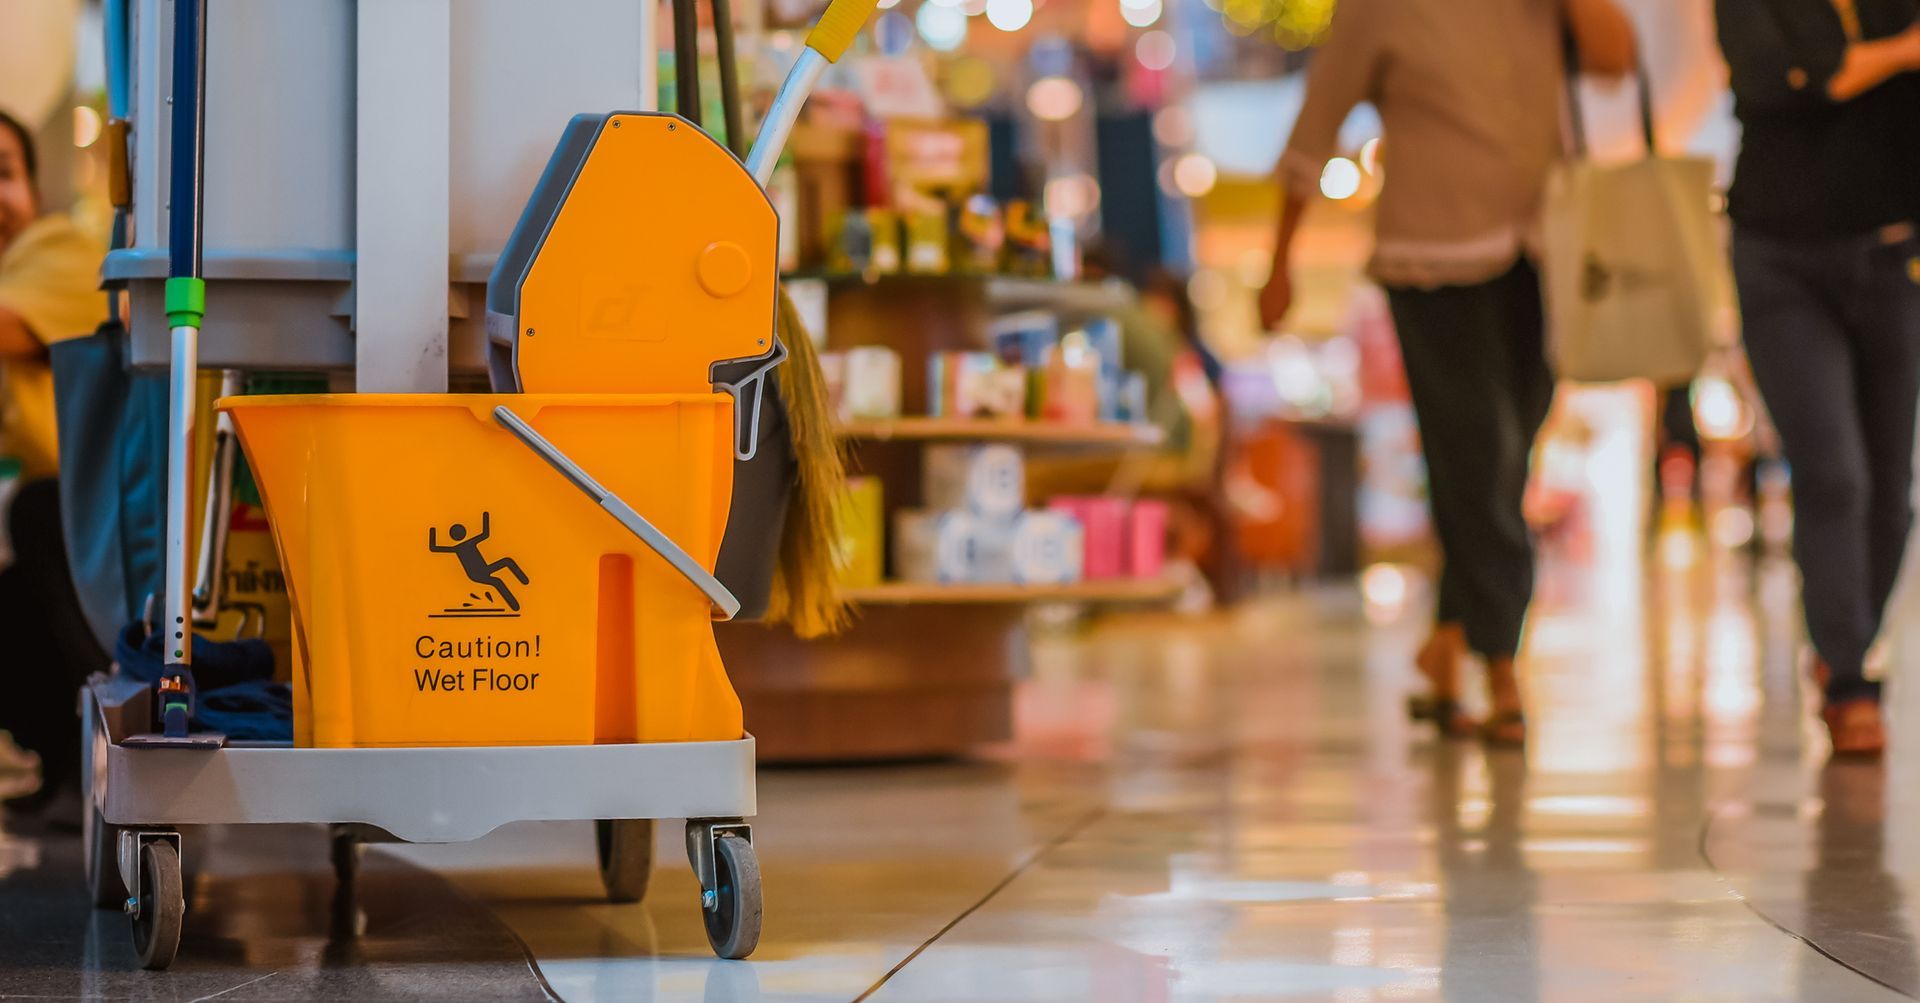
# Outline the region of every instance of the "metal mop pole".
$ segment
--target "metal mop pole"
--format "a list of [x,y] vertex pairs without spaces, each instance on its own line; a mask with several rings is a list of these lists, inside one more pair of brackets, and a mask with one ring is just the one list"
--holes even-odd
[[162,728],[169,738],[186,737],[190,720],[191,622],[192,586],[189,560],[190,504],[199,337],[205,311],[205,284],[202,278],[205,56],[206,0],[175,0],[169,217],[170,269],[165,288],[165,303],[171,331],[168,478],[167,483],[165,581],[165,668],[160,685]]

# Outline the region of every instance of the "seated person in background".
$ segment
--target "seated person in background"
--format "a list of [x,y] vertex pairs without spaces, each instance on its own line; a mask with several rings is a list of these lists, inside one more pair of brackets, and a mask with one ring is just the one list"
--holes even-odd
[[0,456],[20,462],[22,483],[5,515],[14,560],[0,571],[0,636],[7,637],[8,655],[0,664],[8,697],[0,702],[0,725],[41,758],[42,784],[32,801],[42,805],[63,787],[77,782],[79,723],[74,711],[77,689],[87,675],[109,664],[83,616],[68,569],[59,514],[53,384],[46,345],[90,333],[107,318],[107,297],[97,288],[104,248],[62,214],[43,214],[36,186],[36,158],[31,136],[19,122],[0,112]]

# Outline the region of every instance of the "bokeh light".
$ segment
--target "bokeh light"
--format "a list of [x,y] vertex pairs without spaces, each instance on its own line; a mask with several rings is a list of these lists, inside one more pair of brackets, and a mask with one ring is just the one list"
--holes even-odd
[[898,11],[890,11],[878,16],[872,29],[876,47],[883,55],[896,56],[905,54],[911,47],[915,36],[915,29],[911,18]]
[[1082,173],[1050,179],[1046,184],[1044,191],[1045,210],[1048,216],[1084,217],[1090,215],[1099,207],[1100,187],[1095,179],[1089,175]]
[[1084,96],[1079,85],[1071,79],[1059,76],[1050,76],[1036,81],[1028,91],[1027,100],[1028,109],[1037,117],[1045,121],[1059,122],[1069,119],[1079,112],[1083,104]]
[[1229,296],[1229,283],[1221,273],[1212,269],[1202,269],[1196,271],[1188,283],[1188,295],[1197,310],[1218,310],[1225,305]]
[[1375,137],[1366,141],[1360,149],[1358,161],[1363,170],[1370,175],[1378,173],[1380,168],[1380,152],[1382,141],[1380,137]]
[[1359,191],[1362,181],[1362,170],[1353,160],[1343,157],[1336,157],[1329,160],[1323,170],[1320,181],[1320,188],[1323,195],[1329,199],[1342,200],[1352,198]]
[[1130,6],[1127,0],[1122,0],[1121,11],[1123,19],[1130,25],[1137,28],[1146,28],[1158,21],[1163,11],[1162,0],[1147,0],[1139,6]]
[[1155,139],[1163,146],[1173,148],[1182,148],[1190,144],[1194,139],[1191,115],[1183,106],[1169,105],[1155,113],[1152,120],[1152,128]]
[[1034,10],[1032,0],[986,0],[986,18],[995,28],[1008,32],[1016,31],[1026,26],[1031,20]]
[[985,103],[993,96],[996,89],[997,81],[993,64],[978,58],[968,57],[956,60],[948,69],[945,79],[947,97],[957,106],[963,108],[975,108]]
[[1172,66],[1177,56],[1177,46],[1172,36],[1165,31],[1156,29],[1143,33],[1136,42],[1135,49],[1136,58],[1144,68],[1154,71],[1162,71]]
[[73,138],[75,146],[81,148],[91,147],[100,137],[103,125],[100,114],[93,107],[82,105],[73,108]]
[[931,48],[942,52],[952,52],[965,42],[968,30],[968,19],[962,11],[955,7],[929,2],[921,7],[915,17],[915,23],[921,36]]
[[1175,184],[1181,193],[1191,198],[1197,198],[1205,195],[1213,189],[1217,181],[1217,169],[1212,160],[1199,153],[1187,153],[1176,159],[1173,172]]

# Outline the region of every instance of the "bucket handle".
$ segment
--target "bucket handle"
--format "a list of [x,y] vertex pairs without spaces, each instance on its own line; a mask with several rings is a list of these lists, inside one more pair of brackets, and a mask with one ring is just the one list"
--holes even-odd
[[739,612],[741,602],[684,549],[660,531],[623,500],[609,491],[505,405],[493,408],[493,417],[497,422],[547,462],[704,593],[719,614],[715,619],[730,620]]

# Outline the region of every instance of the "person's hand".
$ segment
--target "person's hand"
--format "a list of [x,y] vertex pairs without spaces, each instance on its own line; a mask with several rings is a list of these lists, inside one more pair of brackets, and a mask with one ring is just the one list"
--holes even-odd
[[1284,262],[1276,262],[1276,266],[1258,296],[1259,318],[1264,332],[1278,330],[1289,311],[1293,301],[1293,289],[1290,270]]

